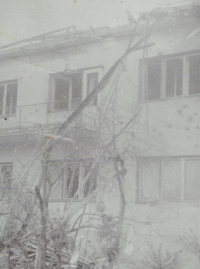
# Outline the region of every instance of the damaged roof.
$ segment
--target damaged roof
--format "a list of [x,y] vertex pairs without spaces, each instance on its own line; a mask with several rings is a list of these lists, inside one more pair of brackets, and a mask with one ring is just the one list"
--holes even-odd
[[113,28],[111,27],[107,27],[95,28],[91,27],[87,30],[77,31],[75,26],[68,27],[55,31],[50,32],[30,38],[26,39],[10,44],[0,47],[0,59],[7,59],[19,56],[26,54],[45,51],[50,50],[61,48],[68,48],[73,46],[77,46],[83,44],[94,43],[102,41],[107,39],[111,39],[120,37],[132,34],[136,28],[134,23],[125,25]]
[[[129,24],[123,26],[113,27],[104,27],[96,28],[90,27],[90,29],[77,31],[75,26],[66,27],[58,30],[49,32],[44,34],[29,38],[0,47],[0,59],[9,59],[25,55],[27,55],[58,49],[64,49],[85,44],[98,43],[104,40],[115,39],[124,36],[128,36],[133,34],[137,35],[143,33],[148,25],[150,26],[154,25],[156,29],[161,29],[167,26],[167,27],[171,25],[188,23],[188,19],[191,23],[193,22],[200,27],[200,0],[180,0],[175,2],[164,7],[155,8],[149,12],[142,13],[137,22],[133,19],[129,20]],[[129,11],[128,18],[132,14]]]
[[190,19],[195,20],[200,24],[200,0],[191,1],[191,0],[187,1],[179,0],[179,1],[169,5],[164,7],[159,7],[154,9],[149,12],[142,13],[141,16],[142,19],[147,19],[152,22],[153,21],[161,22],[161,26],[163,26],[165,22],[167,24],[182,23],[186,20]]

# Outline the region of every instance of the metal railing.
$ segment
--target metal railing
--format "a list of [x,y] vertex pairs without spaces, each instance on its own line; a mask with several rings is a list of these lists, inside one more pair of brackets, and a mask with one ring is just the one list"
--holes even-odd
[[[31,125],[46,125],[60,123],[66,120],[75,109],[77,108],[81,101],[79,97],[75,99],[67,100],[62,100],[54,102],[48,102],[32,104],[3,108],[2,110],[0,107],[0,128],[9,128],[21,127],[21,126],[25,127]],[[100,109],[96,106],[91,105],[75,120],[75,124],[80,124],[91,129],[96,129],[99,119],[100,113]]]

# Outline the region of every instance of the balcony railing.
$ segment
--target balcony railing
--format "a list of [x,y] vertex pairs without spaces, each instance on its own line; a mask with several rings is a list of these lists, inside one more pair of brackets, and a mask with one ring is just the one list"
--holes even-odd
[[[59,124],[66,120],[77,107],[80,103],[80,98],[66,101],[49,102],[33,104],[17,106],[15,107],[10,107],[3,110],[0,109],[0,128],[10,128],[31,126]],[[75,121],[75,125],[81,125],[87,128],[92,129],[96,129],[98,124],[100,113],[100,109],[96,106],[91,105],[87,107],[84,111]]]
[[73,111],[78,107],[81,102],[81,98],[77,98],[73,99],[65,100],[60,100],[52,102],[50,102],[48,106],[49,106],[50,111],[56,112],[57,111],[69,110],[73,110]]

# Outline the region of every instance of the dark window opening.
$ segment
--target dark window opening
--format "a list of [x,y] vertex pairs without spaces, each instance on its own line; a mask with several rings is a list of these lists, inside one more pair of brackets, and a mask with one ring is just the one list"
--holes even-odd
[[69,109],[71,93],[71,82],[69,79],[65,78],[55,78],[54,80],[55,94],[55,98],[54,109],[57,110]]
[[76,164],[72,164],[65,168],[64,175],[64,185],[65,183],[64,190],[64,197],[69,198],[71,198],[75,196],[78,190],[79,186],[79,166]]
[[200,93],[200,55],[196,55],[194,56],[190,56],[189,59],[189,94],[196,94]]
[[13,165],[11,164],[0,164],[0,167],[1,171],[0,169],[1,175],[0,173],[1,178],[0,179],[1,186],[0,190],[1,188],[1,198],[3,198],[11,189],[12,173],[13,169]]
[[[151,58],[146,61],[140,60],[139,95],[139,100],[158,100],[162,98],[177,97],[185,95],[189,95],[200,94],[200,55],[190,55],[186,54],[181,56],[174,56],[174,58],[164,57]],[[188,61],[184,61],[185,58]],[[145,71],[147,66],[147,72]],[[162,72],[163,69],[166,72]],[[185,88],[185,91],[182,89]],[[145,86],[148,85],[148,87]]]
[[[92,172],[90,177],[88,179],[84,186],[84,197],[86,197],[96,189],[97,180],[96,169],[93,170],[96,170]],[[85,166],[85,172],[84,170],[85,177],[87,176],[90,171],[91,168],[93,163],[92,162],[90,163],[86,163]]]
[[77,74],[72,74],[60,77],[54,77],[54,109],[59,111],[60,110],[69,110],[73,109],[73,110],[77,108],[81,101],[82,80],[82,74],[80,73],[75,73]]
[[145,99],[150,100],[156,100],[160,99],[161,93],[161,60],[159,59],[150,59],[148,62],[148,91],[149,92],[145,93]]
[[[51,183],[53,183],[50,198],[54,200],[64,200],[68,198],[78,198],[83,196],[86,197],[96,188],[96,173],[93,173],[86,183],[85,182],[83,190],[82,188],[82,182],[89,171],[92,165],[92,162],[69,162],[65,165],[61,162],[53,162],[49,163],[49,174]],[[79,192],[79,188],[80,186],[80,190]]]
[[[87,95],[89,95],[94,89],[96,87],[98,83],[98,72],[95,72],[87,74]],[[96,106],[97,104],[97,98],[95,98],[92,102],[91,104]]]
[[183,79],[183,61],[180,59],[171,59],[166,61],[166,97],[173,97],[182,95]]
[[82,73],[78,72],[80,73],[72,74],[69,78],[71,79],[72,83],[72,98],[71,107],[73,110],[76,109],[81,102],[82,94]]
[[53,182],[51,193],[51,199],[60,200],[74,197],[79,186],[79,168],[78,164],[70,162],[64,166],[63,163],[59,162],[53,162],[49,164],[49,170],[50,180],[52,184]]
[[[73,110],[77,108],[81,101],[82,97],[82,93],[83,73],[81,72],[80,72],[72,74],[58,77],[54,77],[54,97],[53,104],[54,110]],[[91,72],[93,73],[88,73],[86,77],[86,95],[89,95],[97,85],[98,83],[99,77],[99,73],[97,72]],[[91,105],[97,105],[97,98],[95,98],[95,99],[91,101]],[[0,90],[0,94],[1,96],[1,92]]]

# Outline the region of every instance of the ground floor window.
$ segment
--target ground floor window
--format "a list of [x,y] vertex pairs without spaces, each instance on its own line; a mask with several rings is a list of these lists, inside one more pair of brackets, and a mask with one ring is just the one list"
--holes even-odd
[[85,178],[88,174],[92,166],[93,162],[94,161],[89,160],[85,161],[75,162],[69,161],[61,162],[57,161],[49,163],[49,170],[50,182],[54,182],[51,193],[51,200],[65,200],[69,198],[76,198],[80,199],[88,196],[96,187],[97,176],[96,175],[96,171],[93,171],[87,181],[84,183]]
[[1,199],[10,191],[11,187],[12,177],[13,167],[12,163],[0,163],[0,197]]
[[156,158],[150,157],[152,158],[141,158],[139,161],[139,196],[140,200],[145,201],[153,201],[157,200],[170,201],[200,201],[200,157],[182,157]]

